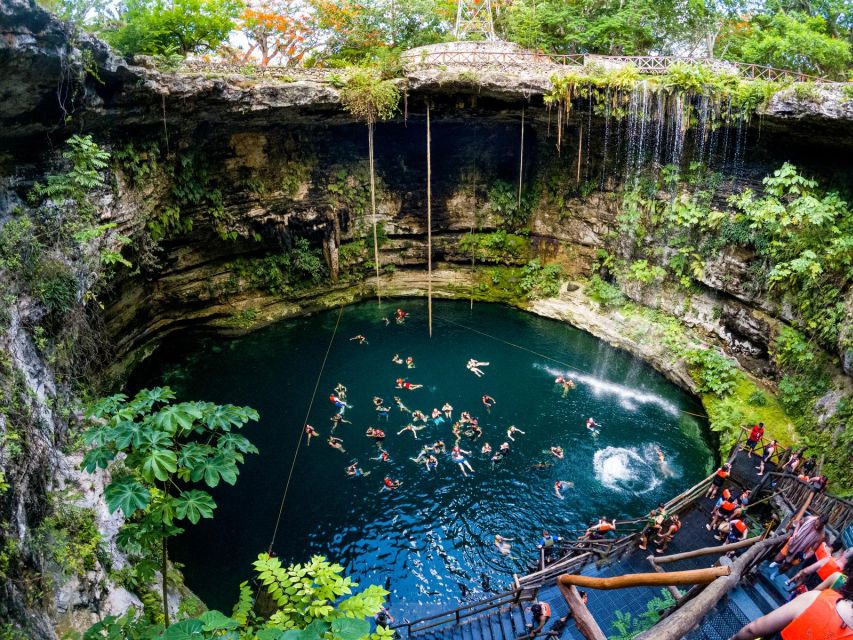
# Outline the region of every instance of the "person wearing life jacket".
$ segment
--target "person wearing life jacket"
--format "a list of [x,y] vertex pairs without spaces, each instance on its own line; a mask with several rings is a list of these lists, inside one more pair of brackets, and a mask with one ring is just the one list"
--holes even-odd
[[721,521],[724,522],[729,520],[733,517],[740,514],[741,510],[740,506],[736,502],[731,499],[723,499],[715,509],[713,510],[710,522],[706,526],[707,531],[714,530]]
[[616,518],[609,522],[603,515],[597,524],[587,529],[585,534],[581,539],[597,540],[602,539],[611,531],[615,531],[616,527]]
[[[742,520],[738,518],[728,521],[728,531],[723,544],[728,544],[745,540],[749,532],[748,525]],[[715,539],[722,540],[722,536],[715,536]]]
[[786,582],[786,586],[792,585],[797,586],[805,582],[808,577],[816,572],[822,580],[826,580],[836,573],[850,573],[853,569],[853,547],[845,550],[841,544],[833,555],[825,543],[822,543],[815,552],[816,562],[801,570]]
[[778,632],[783,640],[804,640],[808,639],[833,640],[853,640],[853,582],[848,582],[837,590],[832,589],[809,591],[797,597],[768,614],[757,619],[743,627],[731,640],[754,640],[761,637],[769,637]]
[[551,616],[551,608],[549,603],[542,601],[536,601],[531,606],[530,610],[533,622],[526,625],[528,632],[524,638],[532,638],[540,633]]
[[537,545],[537,548],[544,549],[546,555],[550,555],[555,548],[556,543],[563,539],[558,536],[552,536],[547,530],[543,530],[542,537]]
[[669,544],[682,526],[678,515],[674,514],[670,516],[668,521],[664,523],[664,527],[655,541],[656,546],[655,551],[658,553],[664,553],[666,550]]
[[722,487],[726,479],[730,475],[731,465],[726,463],[716,471],[709,486],[706,497],[711,499],[715,498],[718,492]]

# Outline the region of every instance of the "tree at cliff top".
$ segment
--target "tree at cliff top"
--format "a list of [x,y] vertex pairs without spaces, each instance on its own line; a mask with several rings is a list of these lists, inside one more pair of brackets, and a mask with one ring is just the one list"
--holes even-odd
[[227,39],[244,7],[243,0],[123,0],[118,22],[103,29],[101,33],[109,42],[124,54],[138,54],[157,55],[203,53],[215,50]]
[[718,56],[728,60],[760,64],[796,70],[806,73],[835,76],[844,79],[853,61],[850,42],[832,34],[825,18],[821,16],[813,16],[800,12],[786,13],[781,11],[772,15],[758,14],[746,19],[739,18],[728,21],[717,39],[716,50]]
[[350,595],[357,584],[342,575],[343,567],[329,562],[321,556],[315,556],[307,563],[283,567],[279,560],[262,553],[254,563],[259,587],[253,590],[246,581],[240,585],[240,596],[230,617],[216,610],[208,611],[196,618],[187,618],[167,628],[147,620],[132,610],[121,617],[110,616],[90,628],[83,636],[84,640],[141,640],[145,639],[176,640],[226,638],[230,640],[390,640],[395,633],[386,626],[377,623],[376,631],[371,633],[368,619],[381,612],[387,591],[373,584],[358,594]]
[[249,2],[238,22],[238,31],[246,38],[247,46],[243,49],[225,46],[222,52],[236,63],[243,64],[256,60],[263,68],[272,63],[288,66],[299,64],[305,56],[318,45],[319,37],[313,14],[306,10],[306,4],[298,0],[259,0]]
[[169,624],[167,584],[168,555],[167,540],[184,530],[175,523],[186,520],[195,525],[201,518],[211,518],[216,505],[208,492],[191,487],[197,482],[215,488],[221,480],[233,485],[239,473],[238,465],[247,453],[258,453],[248,439],[235,432],[250,421],[256,421],[259,415],[251,408],[200,402],[172,403],[176,395],[167,387],[140,391],[131,401],[122,393],[101,399],[88,410],[87,417],[94,425],[84,433],[84,440],[91,448],[84,456],[82,467],[89,472],[112,466],[111,481],[104,493],[111,513],[120,508],[127,520],[118,537],[118,544],[132,555],[141,557],[135,569],[150,581],[156,568],[160,568],[162,584],[162,601],[165,624]]

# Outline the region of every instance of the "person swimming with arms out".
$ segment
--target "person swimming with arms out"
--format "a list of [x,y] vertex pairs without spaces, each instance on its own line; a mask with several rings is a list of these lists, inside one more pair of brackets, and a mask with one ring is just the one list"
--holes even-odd
[[307,436],[307,442],[306,446],[310,446],[311,438],[320,435],[310,424],[306,424],[304,428],[304,432]]
[[343,453],[347,453],[343,446],[343,440],[334,436],[328,436],[327,441],[328,445],[333,448],[338,450]]
[[338,413],[344,414],[346,408],[353,408],[348,404],[335,393],[331,393],[329,397],[330,402],[338,409]]
[[560,375],[555,380],[555,384],[561,386],[563,390],[563,397],[566,397],[571,389],[574,389],[576,386],[574,382],[570,377]]
[[332,432],[334,433],[335,429],[341,424],[353,424],[344,418],[343,414],[339,412],[333,415],[330,419],[332,423]]
[[446,446],[443,440],[437,440],[432,446],[433,451],[438,454],[442,453],[446,451]]
[[493,455],[491,459],[492,463],[496,463],[501,462],[509,455],[510,451],[510,446],[508,442],[503,442],[500,446],[497,452]]
[[564,497],[561,492],[563,490],[570,489],[574,488],[574,483],[570,481],[561,480],[557,480],[554,484],[554,489],[556,497],[557,497],[563,501]]
[[409,413],[410,411],[404,404],[399,396],[394,396],[394,402],[395,404],[401,412],[404,412]]
[[414,439],[418,440],[417,432],[426,428],[426,425],[420,427],[416,427],[415,425],[410,423],[404,427],[404,428],[397,432],[397,435],[402,435],[403,432],[409,431],[413,433]]
[[416,384],[409,382],[407,379],[399,378],[396,381],[396,388],[404,389],[409,390],[414,390],[422,388],[424,386],[421,384]]
[[341,400],[346,401],[347,391],[347,387],[342,384],[343,383],[338,383],[334,389],[335,392]]
[[368,427],[365,433],[366,436],[371,438],[375,441],[378,446],[383,442],[386,436],[384,431],[377,428]]
[[482,403],[486,408],[489,413],[491,409],[496,403],[496,400],[489,395],[483,395],[481,399]]
[[473,373],[478,377],[482,377],[484,374],[480,367],[489,366],[490,363],[477,361],[477,360],[472,358],[466,363],[466,368]]
[[587,430],[591,432],[594,436],[599,434],[601,425],[595,421],[591,416],[586,422],[586,426]]
[[435,455],[429,454],[424,463],[427,471],[437,470],[438,464],[438,460]]
[[359,345],[365,345],[369,344],[367,340],[363,335],[360,334],[350,338],[350,341],[357,341]]
[[457,445],[451,451],[451,460],[458,465],[464,476],[467,476],[466,467],[473,475],[474,471],[472,467],[465,457],[465,455],[470,455],[471,452],[463,450]]
[[370,459],[374,461],[383,462],[390,462],[391,460],[390,454],[387,451],[380,447],[379,452],[379,456]]
[[506,436],[510,439],[508,440],[514,441],[513,435],[517,433],[520,434],[525,435],[525,432],[519,429],[513,425],[509,425],[511,426],[507,429]]
[[550,447],[549,452],[555,457],[562,460],[564,457],[564,452],[562,447],[554,445]]
[[375,407],[375,411],[377,412],[377,420],[384,419],[388,422],[390,407],[380,405]]
[[404,360],[398,355],[400,354],[395,354],[392,358],[392,362],[395,364],[400,365],[404,364]]
[[356,460],[345,469],[346,475],[350,477],[363,477],[368,475],[372,472],[366,472],[362,469],[358,467],[358,461]]
[[464,433],[465,436],[470,439],[475,440],[482,436],[483,432],[481,427],[479,425],[478,421],[474,420],[471,423],[468,429]]
[[498,534],[495,534],[494,539],[494,543],[502,555],[510,556],[512,545],[509,543],[515,540],[512,538],[504,537]]
[[394,490],[398,488],[402,485],[402,482],[398,480],[393,480],[387,476],[383,480],[383,486],[379,491],[390,491]]

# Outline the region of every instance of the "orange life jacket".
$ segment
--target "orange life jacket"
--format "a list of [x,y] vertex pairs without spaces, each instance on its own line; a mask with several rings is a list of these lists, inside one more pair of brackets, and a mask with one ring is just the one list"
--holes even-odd
[[720,513],[724,515],[731,515],[737,508],[737,504],[733,503],[728,500],[724,500],[721,504],[719,508]]
[[598,528],[599,532],[605,532],[610,531],[615,529],[614,525],[608,522],[605,522],[600,524],[599,523]]
[[716,475],[722,479],[724,479],[728,477],[729,473],[721,468],[716,472]]
[[821,593],[811,605],[781,631],[781,637],[785,640],[803,640],[809,638],[824,640],[846,640],[853,639],[853,628],[846,628],[836,609],[836,603],[841,597],[839,593],[831,589],[827,589]]
[[540,604],[542,608],[542,616],[545,617],[550,617],[551,615],[551,609],[550,604],[549,604],[545,602],[540,602]]
[[835,559],[830,557],[830,559],[823,566],[818,569],[818,574],[822,580],[825,580],[833,574],[837,572],[841,572],[842,570],[838,563]]
[[746,533],[748,527],[743,521],[739,520],[735,520],[731,522],[732,526],[737,529],[740,534]]

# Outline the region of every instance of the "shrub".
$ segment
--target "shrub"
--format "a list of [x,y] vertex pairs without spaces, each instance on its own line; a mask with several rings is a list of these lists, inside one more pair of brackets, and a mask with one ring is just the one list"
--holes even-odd
[[497,263],[517,263],[524,260],[528,253],[528,247],[529,241],[525,237],[508,233],[504,229],[490,234],[478,234],[468,233],[463,236],[459,246],[461,251],[471,254],[474,258],[482,262]]
[[600,303],[603,307],[607,308],[620,307],[626,303],[626,299],[618,287],[603,280],[600,276],[596,274],[591,277],[585,288],[585,293],[590,297]]
[[650,284],[664,279],[666,275],[666,271],[662,267],[655,265],[649,265],[648,261],[644,259],[635,261],[629,266],[628,275],[629,279],[645,284]]
[[713,393],[719,397],[723,397],[731,393],[734,388],[738,373],[736,366],[718,350],[710,348],[692,348],[684,351],[683,358],[691,367],[694,379],[698,383],[700,393]]
[[533,259],[522,270],[522,278],[519,285],[529,299],[534,299],[548,297],[553,297],[559,294],[561,280],[563,273],[562,267],[557,264],[542,266],[539,260]]

